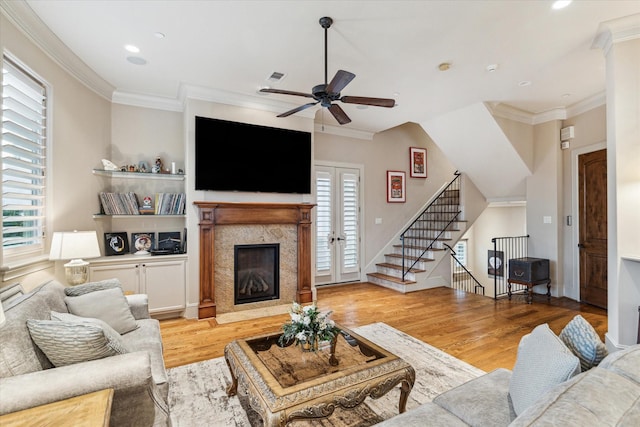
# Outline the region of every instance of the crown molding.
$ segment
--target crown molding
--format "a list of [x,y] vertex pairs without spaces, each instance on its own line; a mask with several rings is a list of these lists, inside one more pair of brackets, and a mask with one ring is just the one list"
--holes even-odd
[[[178,98],[182,105],[185,105],[187,99],[194,99],[239,107],[271,112],[280,113],[297,107],[297,105],[263,97],[264,95],[249,96],[227,91],[205,87],[187,84],[181,84],[179,91]],[[310,108],[297,113],[298,116],[314,119],[317,108]]]
[[606,91],[603,91],[595,95],[594,95],[568,107],[567,108],[567,118],[571,118],[604,105],[606,105]]
[[116,104],[120,104],[139,107],[156,109],[161,110],[177,112],[184,112],[184,105],[178,99],[132,93],[120,91],[114,91],[112,97],[111,101]]
[[105,99],[111,100],[111,96],[115,88],[100,76],[68,48],[48,27],[35,13],[25,1],[16,1],[0,0],[0,9],[9,20],[28,38],[56,63],[88,88]]
[[604,22],[599,25],[596,35],[592,43],[592,49],[602,49],[606,57],[613,44],[635,39],[640,38],[640,14],[635,14]]

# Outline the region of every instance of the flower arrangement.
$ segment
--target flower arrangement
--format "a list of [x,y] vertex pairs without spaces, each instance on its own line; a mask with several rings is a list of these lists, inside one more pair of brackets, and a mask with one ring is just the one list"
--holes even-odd
[[341,331],[329,317],[332,312],[320,313],[315,302],[311,305],[303,306],[301,304],[294,302],[289,312],[291,318],[290,322],[286,323],[282,326],[283,333],[280,337],[278,341],[280,345],[285,345],[293,340],[296,345],[309,346],[312,350],[317,349],[318,341],[330,341]]

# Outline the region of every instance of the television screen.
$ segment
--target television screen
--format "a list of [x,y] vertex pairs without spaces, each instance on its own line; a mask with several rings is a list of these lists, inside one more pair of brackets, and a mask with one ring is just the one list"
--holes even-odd
[[311,134],[307,132],[262,126],[196,116],[195,121],[195,190],[197,190],[311,194]]

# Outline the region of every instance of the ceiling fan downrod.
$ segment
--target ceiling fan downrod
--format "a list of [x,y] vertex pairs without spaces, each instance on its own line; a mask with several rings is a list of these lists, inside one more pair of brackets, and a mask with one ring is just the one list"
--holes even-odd
[[328,17],[322,17],[319,21],[320,25],[324,28],[324,68],[324,82],[326,86],[328,83],[328,72],[327,68],[328,58],[328,51],[327,47],[328,43],[328,31],[333,22],[332,18]]

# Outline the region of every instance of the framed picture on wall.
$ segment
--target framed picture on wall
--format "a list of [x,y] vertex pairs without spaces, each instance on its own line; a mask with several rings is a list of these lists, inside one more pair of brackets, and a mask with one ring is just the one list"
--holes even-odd
[[427,150],[423,148],[414,147],[410,147],[410,176],[417,178],[427,178]]
[[504,251],[498,251],[488,250],[488,267],[487,265],[488,270],[487,272],[489,277],[500,276],[500,277],[504,276]]
[[399,171],[387,171],[387,203],[404,203],[406,200],[406,176],[405,172]]

